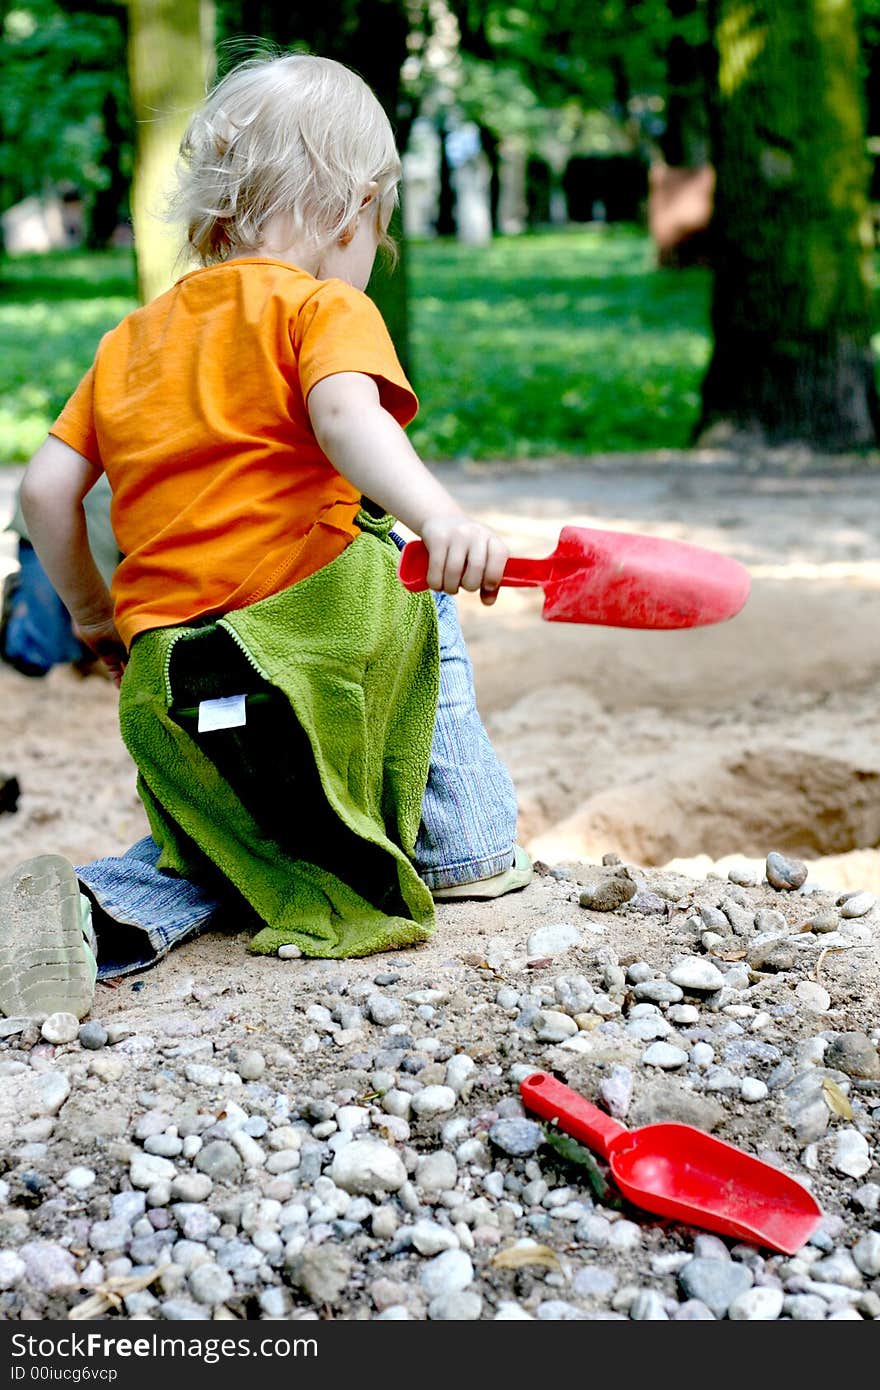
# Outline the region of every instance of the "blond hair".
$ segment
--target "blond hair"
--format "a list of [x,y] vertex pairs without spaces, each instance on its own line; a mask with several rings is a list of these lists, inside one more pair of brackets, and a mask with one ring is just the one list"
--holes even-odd
[[374,198],[380,244],[394,255],[394,245],[386,230],[397,199],[401,166],[389,120],[370,88],[356,73],[334,60],[303,54],[251,59],[237,66],[216,85],[190,123],[181,143],[177,182],[170,213],[186,225],[188,251],[203,265],[215,264],[260,246],[270,221],[281,216],[289,226],[292,239],[303,238],[319,253],[352,231],[370,185],[377,184]]

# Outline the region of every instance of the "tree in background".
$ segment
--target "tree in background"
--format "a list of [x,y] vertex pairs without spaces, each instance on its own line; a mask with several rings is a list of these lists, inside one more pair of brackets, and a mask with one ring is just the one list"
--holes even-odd
[[712,315],[714,351],[703,386],[701,430],[703,438],[742,434],[775,443],[800,439],[822,449],[860,448],[877,442],[878,406],[871,349],[872,246],[867,200],[868,173],[853,0],[784,0],[746,4],[741,0],[712,0],[712,22],[719,63],[713,141],[717,180],[714,223],[715,275]]
[[0,58],[0,209],[64,183],[75,186],[83,200],[86,244],[97,248],[107,243],[120,219],[126,215],[132,167],[133,125],[125,70],[126,14],[124,6],[112,0],[64,0],[30,0],[17,9],[4,3]]
[[213,6],[210,0],[128,0],[129,20],[128,68],[137,135],[132,201],[139,293],[145,303],[167,288],[174,278],[179,248],[178,237],[161,219],[171,170],[174,166],[180,141],[192,112],[204,97],[206,82],[213,69]]

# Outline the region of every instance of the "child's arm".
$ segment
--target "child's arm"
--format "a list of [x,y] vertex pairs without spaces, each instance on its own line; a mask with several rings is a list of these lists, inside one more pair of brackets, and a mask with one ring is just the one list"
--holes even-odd
[[79,637],[100,656],[118,682],[126,659],[126,653],[113,620],[113,606],[108,589],[96,566],[89,547],[82,500],[101,474],[101,469],[56,437],[50,435],[28,464],[20,492],[20,501],[31,541],[52,584],[67,608]]
[[363,373],[343,372],[322,379],[309,392],[307,406],[317,441],[336,469],[365,495],[393,515],[422,539],[429,552],[428,587],[454,593],[461,587],[474,591],[479,589],[484,603],[494,602],[509,552],[505,542],[493,531],[470,518],[418,458],[402,428],[382,406],[375,380]]

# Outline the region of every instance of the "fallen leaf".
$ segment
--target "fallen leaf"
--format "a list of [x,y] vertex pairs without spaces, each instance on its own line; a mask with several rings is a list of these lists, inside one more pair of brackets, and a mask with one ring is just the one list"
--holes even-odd
[[824,1078],[822,1082],[823,1096],[828,1107],[833,1113],[847,1120],[853,1120],[853,1111],[850,1102],[838,1085],[828,1078]]
[[718,959],[728,962],[736,962],[741,961],[747,958],[747,951],[743,950],[729,950],[725,951],[713,951],[712,954]]
[[157,1278],[160,1272],[158,1268],[153,1268],[142,1275],[132,1276],[115,1276],[96,1286],[93,1295],[71,1309],[68,1314],[68,1320],[89,1320],[100,1316],[111,1307],[120,1310],[125,1295],[145,1289]]
[[561,1271],[562,1266],[555,1252],[546,1245],[534,1244],[536,1245],[516,1245],[508,1247],[492,1256],[490,1263],[494,1268],[505,1269],[518,1269],[530,1266],[539,1266]]

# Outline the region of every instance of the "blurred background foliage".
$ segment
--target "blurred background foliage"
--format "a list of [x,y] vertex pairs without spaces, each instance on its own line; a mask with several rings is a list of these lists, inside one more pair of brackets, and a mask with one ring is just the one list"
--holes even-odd
[[[404,152],[427,124],[437,135],[439,193],[433,222],[406,237],[401,271],[372,285],[419,390],[423,408],[412,438],[429,457],[576,456],[599,450],[798,440],[833,449],[873,447],[876,441],[873,268],[880,133],[880,0],[533,0],[527,7],[488,0],[329,0],[319,8],[270,0],[198,0],[187,11],[167,0],[2,0],[0,50],[0,210],[54,193],[81,205],[82,244],[75,250],[1,261],[3,360],[0,375],[0,459],[25,458],[90,360],[99,334],[168,281],[169,265],[152,248],[153,230],[132,201],[132,179],[155,139],[182,128],[194,97],[166,85],[161,100],[138,93],[181,41],[181,24],[198,25],[203,61],[194,83],[269,45],[326,53],[362,71],[390,113]],[[651,218],[651,180],[655,170],[712,171],[719,181],[712,225],[663,249]],[[462,131],[471,132],[487,184],[488,236],[463,235],[461,186],[453,155]],[[502,186],[512,150],[520,164],[522,216],[512,222]],[[137,258],[122,244],[134,210]],[[138,77],[137,34],[150,36]]]

